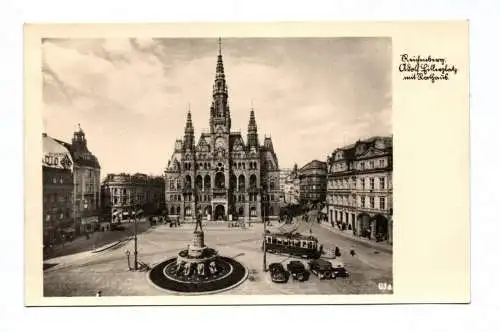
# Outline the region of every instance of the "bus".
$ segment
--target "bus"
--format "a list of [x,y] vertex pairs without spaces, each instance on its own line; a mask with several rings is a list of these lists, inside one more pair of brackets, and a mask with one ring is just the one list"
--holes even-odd
[[[311,235],[304,235],[296,233],[292,234],[288,234],[266,233],[264,238],[265,244],[266,252],[303,258],[310,259],[319,258],[323,252],[323,246],[319,243],[317,238]],[[264,241],[261,246],[261,250],[264,250]]]

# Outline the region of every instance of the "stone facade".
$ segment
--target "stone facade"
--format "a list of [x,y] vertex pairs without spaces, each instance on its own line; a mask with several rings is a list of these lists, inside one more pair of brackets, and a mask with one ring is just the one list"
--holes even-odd
[[286,199],[286,195],[285,195],[287,187],[286,188],[287,180],[292,172],[292,168],[283,168],[281,169],[280,170],[280,202],[283,206],[287,204]]
[[298,171],[294,172],[291,172],[285,179],[283,184],[284,202],[285,205],[292,205],[299,204],[300,200],[300,180],[298,176]]
[[304,204],[309,203],[315,204],[324,202],[326,198],[327,176],[327,167],[325,162],[314,160],[305,165],[299,170],[300,192],[299,191],[300,202]]
[[124,173],[118,174],[108,174],[101,186],[103,209],[109,216],[113,222],[118,222],[129,219],[136,213],[145,215],[162,214],[164,207],[164,179],[160,176],[151,176],[144,174],[137,173],[132,175]]
[[364,140],[359,140],[354,144],[335,150],[328,159],[328,217],[330,222],[340,225],[344,224],[356,234],[374,239],[378,238],[392,243],[392,137],[374,137]]
[[174,150],[165,170],[165,194],[167,211],[170,216],[186,220],[193,220],[197,211],[202,212],[204,220],[261,220],[268,217],[274,218],[279,216],[280,176],[278,161],[270,137],[265,137],[262,145],[260,144],[254,110],[250,111],[246,143],[240,132],[231,131],[231,119],[228,101],[228,91],[225,77],[222,54],[219,47],[210,111],[209,131],[201,134],[196,143],[190,110],[189,110],[183,138],[176,140]]
[[73,161],[69,150],[54,139],[44,134],[42,135],[43,144],[42,174],[43,188],[43,239],[44,245],[60,242],[64,233],[69,229],[72,234],[73,222]]
[[89,151],[85,134],[78,124],[78,129],[74,132],[71,144],[58,140],[58,142],[67,148],[71,153],[74,163],[73,175],[74,177],[73,182],[74,186],[73,191],[73,204],[74,202],[73,213],[74,225],[76,233],[92,232],[99,229],[100,205],[100,172],[101,168],[97,157]]

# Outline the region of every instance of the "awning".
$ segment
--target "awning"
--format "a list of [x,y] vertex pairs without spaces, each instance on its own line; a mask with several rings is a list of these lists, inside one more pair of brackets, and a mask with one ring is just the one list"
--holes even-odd
[[321,211],[322,212],[320,213],[327,214],[327,208],[326,207],[322,209]]
[[128,216],[129,213],[127,212],[123,212],[122,215],[124,216]]

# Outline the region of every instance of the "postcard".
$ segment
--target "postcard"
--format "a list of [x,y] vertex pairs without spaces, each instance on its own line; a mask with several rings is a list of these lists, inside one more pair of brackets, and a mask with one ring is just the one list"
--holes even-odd
[[84,24],[25,24],[25,305],[30,306],[286,304],[462,303],[470,302],[469,209],[469,53],[467,21],[419,21],[403,22]]

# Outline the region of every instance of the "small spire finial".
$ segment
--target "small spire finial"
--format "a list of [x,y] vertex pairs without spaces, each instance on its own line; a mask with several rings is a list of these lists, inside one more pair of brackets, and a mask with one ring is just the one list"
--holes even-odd
[[222,54],[221,50],[222,46],[221,46],[222,44],[220,36],[218,39],[218,52],[220,56]]
[[253,99],[251,99],[251,108],[253,111],[254,108]]

